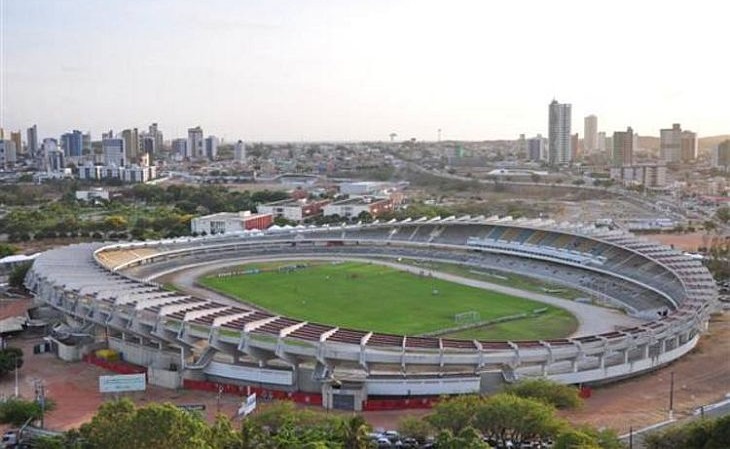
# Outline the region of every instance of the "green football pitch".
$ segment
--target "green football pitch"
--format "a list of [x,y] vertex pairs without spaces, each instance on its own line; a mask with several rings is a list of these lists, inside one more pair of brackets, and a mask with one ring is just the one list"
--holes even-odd
[[[455,315],[467,312],[477,312],[481,322],[524,313],[528,313],[529,317],[503,323],[476,328],[449,335],[458,338],[507,339],[540,339],[565,337],[576,329],[577,321],[571,314],[562,309],[526,299],[437,279],[425,275],[409,273],[381,265],[362,262],[289,261],[285,262],[255,263],[229,269],[228,274],[249,271],[260,271],[255,273],[220,276],[216,274],[199,279],[199,284],[279,314],[304,320],[369,331],[414,335],[456,327]],[[536,309],[544,309],[539,315],[531,316]]]

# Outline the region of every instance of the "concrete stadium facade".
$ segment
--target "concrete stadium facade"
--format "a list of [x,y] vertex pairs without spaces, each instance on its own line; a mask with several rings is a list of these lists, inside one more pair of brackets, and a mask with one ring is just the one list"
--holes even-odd
[[[714,278],[700,262],[677,251],[621,231],[547,221],[476,217],[449,217],[324,227],[279,228],[236,235],[147,242],[76,245],[47,251],[37,258],[25,281],[38,300],[64,313],[70,329],[84,329],[124,355],[125,360],[147,367],[150,382],[171,387],[210,382],[288,392],[289,396],[305,393],[326,407],[361,410],[376,398],[411,398],[449,394],[486,392],[523,377],[542,376],[573,384],[612,381],[655,369],[688,353],[697,343],[718,301]],[[580,289],[643,320],[640,326],[562,339],[531,341],[486,341],[392,335],[307,322],[262,311],[246,305],[193,297],[165,290],[153,280],[157,274],[187,267],[265,257],[397,258],[427,259],[458,263],[480,269],[518,273]]]

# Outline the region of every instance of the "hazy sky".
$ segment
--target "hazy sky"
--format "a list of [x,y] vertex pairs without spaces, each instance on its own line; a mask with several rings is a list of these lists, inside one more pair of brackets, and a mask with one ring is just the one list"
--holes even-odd
[[445,139],[492,139],[547,132],[547,106],[553,97],[573,104],[573,129],[583,133],[583,116],[593,113],[599,116],[599,129],[612,132],[630,125],[642,135],[658,135],[658,129],[676,122],[703,135],[730,133],[730,39],[727,30],[730,5],[723,1],[584,1],[534,0],[425,1],[265,0],[0,0],[2,27],[0,124],[6,129],[19,129],[37,122],[40,136],[54,136],[71,129],[90,130],[96,139],[103,130],[145,126],[156,120],[167,138],[185,135],[187,128],[200,124],[206,133],[245,141],[276,140],[387,140],[391,131],[406,139],[434,140],[440,127]]

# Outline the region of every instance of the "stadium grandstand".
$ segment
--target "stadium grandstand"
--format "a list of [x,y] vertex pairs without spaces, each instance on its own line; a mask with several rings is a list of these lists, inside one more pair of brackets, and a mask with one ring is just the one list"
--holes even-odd
[[[210,388],[220,384],[235,389],[263,388],[302,402],[357,410],[378,408],[380,403],[406,407],[439,395],[490,391],[522,377],[545,376],[561,382],[579,384],[616,380],[655,369],[684,355],[695,346],[716,307],[717,295],[714,279],[700,261],[668,247],[616,230],[542,220],[466,216],[316,227],[279,227],[230,235],[145,242],[80,244],[47,251],[37,257],[25,281],[38,300],[64,313],[69,329],[85,329],[123,354],[126,361],[147,367],[150,382],[168,387]],[[232,266],[246,259],[286,257],[407,258],[457,263],[477,269],[515,273],[581,290],[642,319],[641,324],[595,335],[585,334],[563,339],[532,341],[486,341],[385,334],[280,316],[245,305],[194,297],[164,289],[153,280],[159,275],[187,267],[230,260]],[[85,348],[59,348],[59,355],[76,359]]]

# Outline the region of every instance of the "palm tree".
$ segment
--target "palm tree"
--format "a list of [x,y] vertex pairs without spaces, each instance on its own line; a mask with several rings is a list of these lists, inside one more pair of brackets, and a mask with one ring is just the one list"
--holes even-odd
[[345,449],[368,449],[372,447],[368,434],[370,427],[363,417],[359,415],[355,415],[348,419],[342,421],[339,428],[339,433]]

